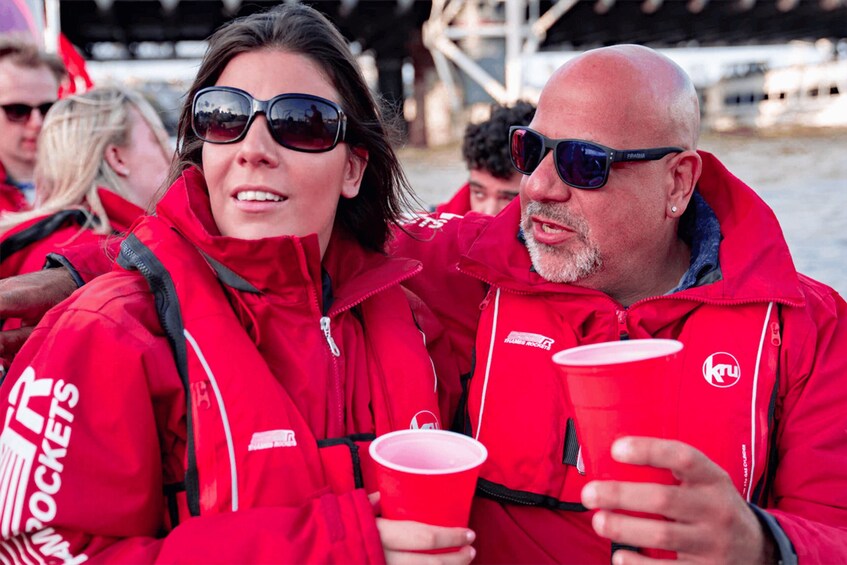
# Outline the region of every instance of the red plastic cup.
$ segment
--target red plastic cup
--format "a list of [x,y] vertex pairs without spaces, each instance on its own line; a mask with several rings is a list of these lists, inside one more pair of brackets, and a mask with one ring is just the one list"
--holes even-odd
[[400,430],[380,436],[370,444],[369,453],[376,464],[376,475],[383,517],[398,520],[411,520],[440,526],[467,527],[473,497],[480,468],[487,457],[487,450],[482,444],[470,437],[442,430]]
[[618,463],[611,458],[611,444],[619,437],[632,435],[671,439],[676,436],[676,416],[682,343],[676,340],[658,339],[636,339],[575,347],[555,354],[552,359],[564,372],[568,392],[575,415],[575,423],[585,465],[586,476],[596,479],[677,484],[669,470]]
[[[659,339],[637,339],[575,347],[555,354],[553,360],[564,373],[569,397],[574,410],[577,435],[581,446],[586,476],[592,479],[655,483],[673,485],[679,483],[669,470],[617,462],[611,458],[611,444],[622,436],[645,436],[673,440],[677,435],[677,409],[683,344],[677,340]],[[645,549],[641,552],[656,558],[675,558],[675,552],[653,549]],[[641,513],[625,512],[632,515],[661,519],[661,517]]]

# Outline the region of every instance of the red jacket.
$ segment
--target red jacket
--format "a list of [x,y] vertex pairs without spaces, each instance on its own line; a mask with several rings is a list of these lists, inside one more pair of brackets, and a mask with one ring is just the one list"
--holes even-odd
[[[475,369],[469,384],[465,428],[486,444],[490,455],[483,469],[471,525],[476,530],[479,562],[609,563],[610,543],[592,533],[589,514],[577,502],[584,480],[571,456],[570,410],[560,375],[550,360],[551,353],[574,345],[633,337],[672,337],[687,344],[679,410],[680,436],[724,467],[745,499],[767,511],[761,514],[776,538],[784,560],[791,561],[794,551],[801,562],[847,562],[847,354],[847,304],[832,289],[796,273],[774,214],[750,189],[733,176],[711,155],[703,152],[704,170],[698,189],[717,215],[721,228],[720,265],[723,280],[668,295],[647,298],[625,308],[601,292],[545,281],[532,270],[527,251],[517,237],[520,209],[516,201],[495,219],[473,214],[459,220],[424,219],[418,225],[422,240],[401,239],[397,253],[423,259],[425,275],[408,283],[443,318],[462,354],[463,371],[469,370],[473,353]],[[741,376],[733,387],[720,389],[710,385],[706,361],[726,352],[732,353]]]
[[[321,263],[317,237],[280,237],[248,242],[216,235],[201,174],[191,169],[172,187],[153,216],[140,221],[123,247],[120,262],[125,267],[96,279],[47,315],[18,356],[0,393],[7,417],[0,444],[18,465],[11,492],[4,489],[0,549],[13,562],[27,552],[48,562],[94,560],[129,562],[381,562],[384,558],[367,492],[374,489],[364,441],[388,430],[439,424],[434,365],[441,370],[437,335],[417,303],[414,314],[399,283],[419,271],[419,264],[364,251],[355,241],[335,232]],[[322,279],[332,283],[332,304],[324,304]]]
[[0,162],[0,213],[7,211],[15,212],[29,210],[30,206],[20,189],[8,182],[8,178],[5,169]]
[[[72,210],[66,214],[54,213],[34,218],[11,229],[0,236],[0,245],[6,245],[10,238],[20,240],[13,253],[0,253],[0,278],[12,276],[40,270],[44,265],[46,256],[61,247],[72,244],[99,243],[110,236],[95,233],[90,229],[86,229],[86,223],[90,222],[90,214],[80,210]],[[134,221],[144,214],[144,210],[111,191],[102,188],[97,191],[109,219],[113,231],[121,233],[126,232]],[[61,219],[57,226],[53,224]],[[60,215],[67,216],[62,220]]]

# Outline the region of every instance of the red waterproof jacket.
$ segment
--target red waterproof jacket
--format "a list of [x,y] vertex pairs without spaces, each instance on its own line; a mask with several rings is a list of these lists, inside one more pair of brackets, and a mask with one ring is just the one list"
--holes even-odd
[[20,189],[8,182],[5,169],[0,162],[0,213],[7,211],[15,212],[20,211],[29,210],[30,206]]
[[[99,243],[110,236],[94,233],[89,227],[94,220],[89,212],[79,209],[74,209],[53,213],[32,219],[11,229],[0,236],[0,278],[12,276],[40,270],[44,265],[46,256],[61,247],[72,244],[80,244],[92,242]],[[135,220],[144,214],[144,210],[113,192],[100,187],[98,194],[110,221],[113,231],[120,233],[126,232]]]
[[[201,174],[189,169],[157,206],[157,216],[142,219],[124,243],[116,270],[91,282],[46,316],[18,356],[0,390],[5,422],[0,439],[4,482],[0,497],[0,550],[4,561],[57,562],[381,562],[385,559],[366,492],[375,490],[366,445],[374,436],[394,429],[439,426],[435,368],[441,369],[437,338],[433,324],[398,285],[421,269],[415,261],[395,260],[363,250],[355,241],[336,231],[321,262],[317,237],[278,237],[249,242],[216,235]],[[331,280],[332,293],[324,295],[322,280]]]
[[482,473],[470,526],[476,529],[479,562],[609,563],[611,544],[592,533],[589,514],[579,503],[579,494],[586,481],[577,466],[578,441],[562,377],[551,362],[552,353],[575,345],[629,338],[674,338],[685,342],[684,368],[680,378],[679,424],[681,437],[721,465],[776,539],[783,562],[847,562],[847,341],[847,303],[830,288],[796,273],[775,216],[761,200],[708,153],[701,153],[705,167],[698,189],[718,218],[723,236],[719,253],[721,280],[668,295],[646,298],[626,308],[601,292],[545,281],[532,270],[528,253],[517,236],[520,212],[518,201],[494,218],[471,214],[462,219],[424,219],[417,224],[422,240],[400,239],[398,253],[424,260],[424,276],[408,283],[440,315],[463,355],[463,372],[474,365],[465,412],[465,429],[487,445],[490,454]]

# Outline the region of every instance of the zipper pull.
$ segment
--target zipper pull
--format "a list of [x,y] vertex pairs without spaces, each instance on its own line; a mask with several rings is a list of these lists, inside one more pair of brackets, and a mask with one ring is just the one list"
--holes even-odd
[[781,345],[780,325],[778,321],[773,321],[770,326],[771,332],[771,341],[772,345],[777,346]]
[[336,357],[340,357],[340,351],[335,342],[331,334],[330,327],[330,317],[325,316],[320,319],[320,323],[321,329],[332,353]]
[[208,409],[211,407],[211,403],[207,385],[205,381],[191,383],[191,390],[195,405],[200,409]]
[[484,311],[491,299],[492,295],[493,287],[490,286],[483,300],[479,305],[479,309],[480,311]]
[[621,340],[625,340],[629,338],[627,323],[627,311],[624,309],[619,309],[616,311],[617,323],[618,321],[619,335]]

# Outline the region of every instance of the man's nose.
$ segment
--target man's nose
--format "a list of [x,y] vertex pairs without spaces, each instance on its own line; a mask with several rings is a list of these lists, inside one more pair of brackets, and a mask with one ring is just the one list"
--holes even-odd
[[572,189],[561,180],[556,170],[553,153],[549,152],[530,176],[524,176],[521,182],[521,191],[525,199],[536,201],[565,201],[570,198]]
[[499,200],[495,197],[487,197],[482,203],[480,211],[485,214],[490,215],[496,215],[499,211]]
[[26,126],[30,128],[35,128],[39,129],[43,126],[44,118],[40,110],[37,107],[32,109],[26,122]]

